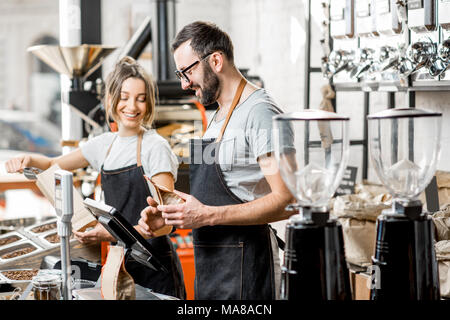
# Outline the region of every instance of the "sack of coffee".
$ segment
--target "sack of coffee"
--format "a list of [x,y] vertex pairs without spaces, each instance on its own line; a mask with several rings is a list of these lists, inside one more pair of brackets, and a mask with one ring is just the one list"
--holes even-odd
[[134,280],[125,268],[124,253],[124,248],[120,246],[109,246],[108,249],[109,249],[106,261],[101,272],[101,295],[104,300],[136,300],[135,285]]
[[383,197],[383,195],[376,196],[362,193],[340,196],[336,197],[333,204],[333,215],[338,219],[342,226],[346,260],[350,263],[363,267],[366,267],[372,264],[371,257],[374,252],[375,247],[376,229],[376,225],[377,217],[381,214],[382,210],[390,207]]
[[[159,204],[157,205],[162,205],[179,204],[184,202],[184,200],[173,192],[162,186],[156,184],[149,178],[145,175],[149,188],[154,200]],[[153,232],[156,237],[169,234],[173,230],[173,226],[166,225],[161,228]]]
[[434,223],[436,231],[436,239],[437,241],[446,240],[450,240],[450,204],[449,204],[441,210],[436,212],[432,214],[432,219]]
[[442,241],[436,242],[435,247],[436,252],[436,256],[438,263],[439,271],[440,289],[440,293],[442,297],[450,298],[450,240],[444,240]]

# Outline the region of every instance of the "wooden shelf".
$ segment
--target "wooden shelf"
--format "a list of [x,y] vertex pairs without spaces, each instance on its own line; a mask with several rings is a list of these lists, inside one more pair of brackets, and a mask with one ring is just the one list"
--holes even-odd
[[39,190],[35,182],[36,181],[29,180],[21,174],[9,174],[5,175],[0,175],[0,192],[3,192],[7,190],[16,189],[31,189],[34,191],[39,191]]

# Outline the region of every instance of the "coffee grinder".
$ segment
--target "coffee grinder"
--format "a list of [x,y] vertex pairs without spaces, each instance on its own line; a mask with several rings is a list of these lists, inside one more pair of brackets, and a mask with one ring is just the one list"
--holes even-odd
[[91,81],[87,81],[87,78],[95,72],[109,55],[116,49],[116,47],[100,45],[87,44],[83,44],[78,46],[38,45],[28,48],[27,51],[33,54],[53,69],[59,73],[68,76],[71,80],[71,87],[68,92],[64,93],[63,103],[67,103],[77,115],[93,128],[101,128],[106,122],[106,118],[101,101],[103,82],[99,77],[94,86]]
[[428,213],[422,211],[422,202],[417,198],[430,182],[435,172],[440,150],[441,124],[441,113],[409,108],[402,109],[389,109],[368,116],[370,156],[377,175],[393,197],[393,207],[383,211],[377,221],[376,247],[372,262],[373,281],[371,291],[371,300],[440,300],[438,269],[434,246],[434,225]]
[[345,259],[342,228],[339,222],[330,216],[328,203],[335,192],[342,178],[349,156],[348,118],[335,113],[318,110],[303,110],[305,111],[279,115],[274,117],[274,129],[275,153],[282,179],[298,202],[288,207],[295,214],[291,216],[286,227],[286,245],[282,270],[281,299],[288,300],[351,300],[351,293],[348,270]]

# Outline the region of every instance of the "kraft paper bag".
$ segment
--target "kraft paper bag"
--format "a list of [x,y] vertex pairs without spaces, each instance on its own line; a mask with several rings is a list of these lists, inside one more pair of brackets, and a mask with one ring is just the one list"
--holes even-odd
[[374,252],[376,235],[376,222],[377,218],[383,211],[391,206],[389,201],[383,202],[387,197],[383,194],[376,195],[363,193],[361,194],[355,194],[340,196],[336,197],[333,204],[333,215],[337,217],[342,226],[346,260],[350,263],[364,267],[371,265],[371,258]]
[[366,267],[372,264],[371,258],[375,250],[376,228],[376,223],[372,221],[366,220],[367,221],[348,218],[340,218],[339,221],[342,226],[346,259],[348,262],[359,266]]
[[101,295],[104,300],[136,300],[135,284],[133,279],[130,274],[126,271],[125,266],[124,248],[120,246],[109,246],[108,249],[109,249],[106,261],[101,272]]
[[[446,206],[450,204],[450,172],[443,171],[437,170],[435,174],[436,178],[436,182],[438,190],[439,207],[442,209],[446,207]],[[425,209],[427,208],[426,201],[426,196],[425,192],[422,192],[419,197],[419,200],[421,200],[423,204]]]
[[376,221],[378,217],[384,209],[391,207],[391,204],[388,202],[383,202],[382,196],[376,196],[370,199],[365,199],[358,195],[350,194],[351,195],[338,196],[335,200],[333,206],[333,214],[338,218],[352,218],[362,220]]
[[[82,232],[87,228],[95,225],[97,222],[94,216],[87,210],[83,204],[83,199],[74,186],[73,188],[73,199],[74,213],[72,219],[72,228],[76,231]],[[39,174],[36,175],[37,179],[36,184],[40,190],[50,203],[54,206],[54,194],[55,190],[54,177],[54,172],[61,169],[59,165],[55,164],[48,169]]]
[[436,180],[438,188],[438,193],[440,208],[444,208],[448,205],[450,205],[450,172],[440,171],[438,170],[435,175],[436,175]]
[[[166,188],[162,186],[156,184],[149,178],[145,175],[151,194],[153,195],[153,199],[159,204],[157,205],[163,205],[180,204],[185,201],[177,195]],[[167,225],[153,232],[156,237],[169,234],[173,230],[173,226]]]
[[438,262],[439,273],[440,287],[440,292],[442,297],[450,298],[450,240],[443,240],[445,241],[440,241],[435,244],[436,255]]
[[450,204],[449,204],[441,210],[434,213],[431,216],[435,226],[436,230],[436,241],[446,240],[450,240]]

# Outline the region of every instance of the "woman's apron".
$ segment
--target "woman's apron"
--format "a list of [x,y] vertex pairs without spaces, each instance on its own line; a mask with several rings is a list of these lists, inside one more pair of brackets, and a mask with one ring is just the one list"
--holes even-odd
[[[144,177],[144,172],[141,162],[141,146],[143,135],[142,130],[138,136],[137,147],[137,164],[113,170],[104,170],[104,164],[101,168],[101,182],[105,198],[105,203],[116,208],[133,226],[137,225],[140,218],[140,214],[143,209],[148,206],[146,200],[147,196],[152,196],[150,190]],[[185,299],[185,290],[181,266],[178,256],[168,236],[163,236],[147,240],[155,250],[168,272],[160,271],[155,271],[139,263],[130,256],[125,265],[127,271],[133,278],[136,283],[144,287],[151,289],[155,292]],[[108,156],[115,139],[115,137],[107,152],[105,159]]]
[[[274,267],[269,224],[258,225],[240,226],[231,225],[207,226],[193,230],[193,236],[195,263],[195,299],[242,300],[264,300],[275,299],[275,290]],[[217,139],[192,139],[190,145],[191,159],[202,159],[201,163],[195,160],[190,162],[190,193],[205,205],[220,206],[239,204],[244,203],[230,191],[224,179],[218,160],[220,142],[232,113],[238,102],[247,81],[242,79],[234,98],[225,122]],[[216,159],[212,164],[205,163],[203,156],[205,150]]]

